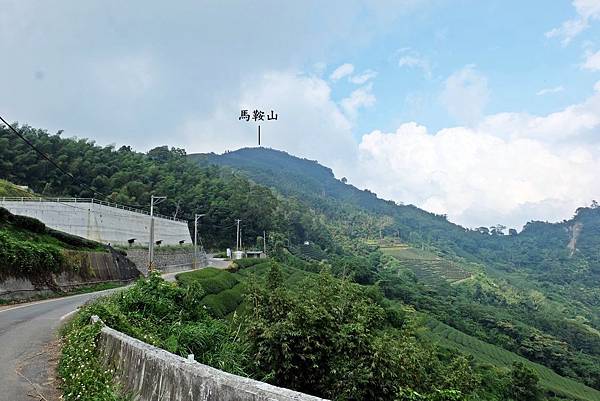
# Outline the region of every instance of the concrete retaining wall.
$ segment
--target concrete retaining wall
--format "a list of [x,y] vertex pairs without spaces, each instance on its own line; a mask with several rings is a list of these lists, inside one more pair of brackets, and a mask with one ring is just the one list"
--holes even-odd
[[[65,202],[28,200],[9,200],[0,198],[0,205],[14,214],[32,217],[41,221],[49,227],[54,229],[106,244],[119,245],[127,245],[129,239],[135,238],[135,244],[147,245],[149,241],[150,216],[141,212],[109,206],[90,200],[82,200]],[[187,222],[155,217],[155,241],[162,240],[164,245],[176,245],[183,240],[187,245],[192,243]]]
[[[154,256],[154,266],[160,271],[166,273],[185,270],[193,268],[193,259],[194,255],[192,250],[162,249],[156,246]],[[127,249],[127,258],[133,262],[142,273],[146,274],[148,262],[148,250],[144,249]],[[203,267],[207,265],[206,256],[199,251],[197,267]]]
[[68,291],[76,288],[94,284],[114,282],[119,283],[127,283],[140,276],[140,272],[133,263],[123,255],[117,252],[84,252],[66,251],[75,260],[79,261],[80,265],[76,271],[66,272],[59,274],[49,274],[43,277],[37,277],[30,279],[9,277],[0,282],[0,299],[9,300],[27,299],[37,296],[47,295],[62,291]]
[[319,398],[227,373],[199,363],[188,360],[147,344],[107,327],[103,327],[98,344],[105,369],[114,369],[116,379],[123,387],[124,391],[132,394],[135,401],[305,401],[327,401]]

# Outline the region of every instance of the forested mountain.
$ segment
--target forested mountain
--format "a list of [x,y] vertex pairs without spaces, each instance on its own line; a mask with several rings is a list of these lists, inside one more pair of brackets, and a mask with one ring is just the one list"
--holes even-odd
[[266,231],[297,244],[308,236],[316,239],[331,250],[335,247],[329,232],[325,230],[317,217],[294,200],[276,196],[266,187],[254,184],[247,179],[214,166],[200,167],[186,159],[184,150],[165,146],[153,149],[146,154],[136,152],[126,145],[116,150],[113,146],[102,147],[87,139],[63,138],[59,134],[51,135],[43,130],[24,126],[19,129],[24,136],[74,178],[69,177],[42,158],[6,128],[0,125],[0,179],[5,179],[15,184],[27,186],[42,196],[83,197],[93,197],[148,210],[151,194],[167,196],[167,200],[157,207],[157,212],[193,221],[194,213],[207,214],[200,220],[199,233],[209,248],[222,248],[235,246],[235,219],[242,219],[245,243],[250,246],[262,242],[256,239]]
[[548,366],[563,375],[575,378],[595,388],[600,388],[600,209],[595,202],[590,206],[578,209],[571,220],[556,223],[529,222],[519,234],[512,230],[507,236],[501,226],[469,230],[447,221],[445,217],[425,212],[412,205],[403,205],[380,199],[373,192],[360,190],[335,178],[331,170],[313,161],[297,158],[280,151],[261,148],[249,148],[223,154],[199,154],[187,156],[203,166],[215,165],[226,166],[258,183],[270,186],[280,193],[297,199],[307,207],[324,214],[342,237],[375,239],[382,236],[418,249],[425,249],[436,258],[460,265],[463,269],[472,273],[472,278],[454,285],[445,282],[427,283],[412,276],[416,263],[413,259],[401,260],[400,268],[408,266],[406,279],[402,280],[385,270],[379,273],[380,284],[389,296],[399,298],[464,332]]
[[[262,243],[262,233],[267,231],[270,254],[286,265],[312,272],[328,269],[337,276],[351,279],[422,317],[421,323],[414,322],[423,336],[452,348],[481,340],[505,349],[502,359],[480,359],[479,345],[469,351],[477,361],[507,368],[518,355],[546,366],[562,376],[574,379],[569,389],[548,375],[543,383],[547,391],[567,399],[593,400],[597,393],[581,384],[600,389],[600,208],[596,205],[578,209],[571,220],[558,223],[531,222],[518,234],[504,235],[500,227],[469,230],[450,222],[443,216],[428,213],[416,207],[379,199],[374,193],[360,190],[335,178],[331,170],[314,162],[269,149],[244,149],[222,155],[209,154],[187,155],[184,150],[165,146],[141,153],[124,146],[120,148],[98,146],[86,139],[63,138],[25,125],[19,131],[73,177],[65,174],[40,157],[7,129],[0,127],[0,179],[27,186],[42,196],[67,196],[94,197],[146,209],[151,195],[166,195],[169,199],[158,207],[158,212],[192,220],[195,213],[207,214],[200,221],[200,233],[209,247],[222,249],[235,243],[235,219],[242,219],[244,242],[250,246]],[[457,330],[450,339],[443,336],[450,330],[437,330],[448,325]],[[464,341],[455,339],[456,332],[466,337]]]

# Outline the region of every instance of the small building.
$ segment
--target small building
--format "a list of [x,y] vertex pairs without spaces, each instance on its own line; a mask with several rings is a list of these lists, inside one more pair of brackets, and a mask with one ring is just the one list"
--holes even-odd
[[246,251],[246,257],[249,258],[266,258],[266,254],[262,251]]

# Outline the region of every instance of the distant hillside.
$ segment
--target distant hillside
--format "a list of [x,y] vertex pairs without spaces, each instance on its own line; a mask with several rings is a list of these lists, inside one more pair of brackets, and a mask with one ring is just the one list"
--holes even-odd
[[[578,209],[573,219],[559,223],[531,222],[526,225],[521,233],[507,236],[494,227],[470,230],[450,222],[443,216],[427,212],[412,205],[404,205],[381,199],[368,190],[361,190],[336,179],[331,169],[322,166],[315,161],[298,158],[281,151],[263,148],[246,148],[223,154],[192,154],[187,156],[201,165],[217,165],[231,168],[242,173],[255,182],[272,187],[283,195],[296,197],[308,206],[315,208],[346,225],[348,235],[376,238],[381,236],[396,237],[408,243],[432,245],[444,252],[473,260],[509,267],[529,267],[540,262],[541,255],[550,253],[559,258],[572,255],[583,256],[592,263],[591,270],[600,274],[600,268],[595,265],[600,259],[597,249],[600,244],[600,209],[595,205]],[[532,244],[540,251],[537,256],[530,254]],[[519,247],[508,252],[508,245]],[[360,213],[366,213],[371,217],[371,221]]]
[[577,379],[600,390],[600,209],[597,204],[578,209],[571,220],[557,223],[529,222],[520,233],[504,234],[502,226],[469,230],[448,221],[445,217],[429,213],[411,205],[403,205],[380,199],[372,192],[358,189],[335,178],[331,170],[313,161],[298,158],[281,151],[261,148],[248,148],[222,154],[197,154],[187,156],[202,166],[215,165],[230,168],[234,174],[240,174],[281,194],[296,199],[307,208],[323,214],[340,242],[348,238],[370,244],[377,243],[381,237],[422,250],[436,256],[434,267],[386,251],[395,261],[386,262],[388,267],[378,274],[386,296],[400,299],[465,333],[509,350],[552,368],[559,374]]
[[[194,214],[203,214],[199,227],[199,234],[206,247],[223,249],[234,246],[236,241],[235,219],[242,219],[243,242],[248,248],[262,244],[261,239],[264,231],[269,232],[272,236],[299,243],[307,237],[318,239],[321,245],[330,249],[335,246],[327,230],[295,200],[276,198],[268,188],[255,184],[244,178],[217,167],[203,168],[186,159],[184,149],[161,146],[144,153],[137,152],[126,146],[116,149],[111,146],[102,147],[86,139],[66,138],[27,126],[17,127],[29,141],[76,178],[76,181],[55,168],[6,128],[0,124],[0,178],[21,185],[26,185],[40,195],[47,196],[97,198],[149,211],[150,195],[167,196],[166,200],[158,205],[155,211],[164,215],[173,216],[193,222]],[[17,191],[15,186],[0,183],[0,190],[4,189],[5,196],[27,196],[23,191]]]
[[291,196],[300,195],[307,196],[313,199],[327,199],[347,203],[376,213],[392,213],[396,207],[406,212],[428,217],[434,220],[444,220],[443,216],[437,216],[412,206],[397,205],[395,202],[382,200],[369,190],[362,190],[336,179],[331,169],[321,165],[316,161],[296,157],[285,152],[277,150],[264,148],[245,148],[219,155],[213,153],[207,154],[191,154],[187,156],[200,164],[212,164],[230,167],[244,171],[252,179],[265,185],[276,187],[282,194]]

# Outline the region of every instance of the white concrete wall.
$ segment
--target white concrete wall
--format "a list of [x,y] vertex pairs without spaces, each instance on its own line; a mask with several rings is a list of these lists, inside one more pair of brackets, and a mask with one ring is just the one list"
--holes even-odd
[[[324,399],[235,375],[186,359],[150,345],[105,326],[101,330],[98,346],[101,353],[101,361],[106,369],[115,369],[114,377],[121,385],[125,393],[132,395],[132,399],[138,401],[330,401]],[[91,321],[100,322],[98,316],[93,316]]]
[[[51,228],[103,243],[109,243],[115,245],[127,245],[129,239],[136,238],[135,244],[142,244],[147,245],[149,241],[150,216],[142,213],[117,208],[90,202],[82,202],[22,201],[4,200],[0,197],[0,206],[8,209],[11,213],[36,218]],[[187,223],[168,219],[155,217],[155,241],[162,240],[162,245],[176,245],[183,239],[187,245],[192,243]]]

